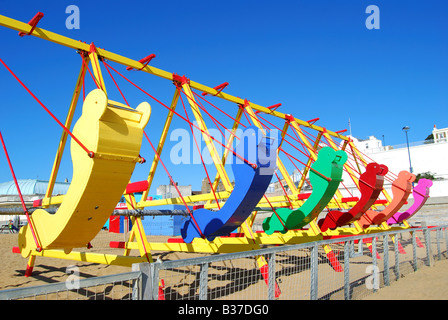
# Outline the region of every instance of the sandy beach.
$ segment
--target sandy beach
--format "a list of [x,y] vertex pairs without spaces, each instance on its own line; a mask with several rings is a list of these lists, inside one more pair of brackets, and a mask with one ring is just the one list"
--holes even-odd
[[[53,283],[65,281],[69,275],[66,268],[74,265],[79,268],[79,276],[83,278],[128,272],[130,268],[64,260],[38,257],[31,277],[24,277],[27,261],[21,255],[12,252],[12,247],[17,245],[17,234],[0,234],[0,259],[1,263],[0,284],[0,290]],[[390,286],[382,288],[377,292],[359,298],[366,300],[426,300],[431,299],[448,300],[448,260],[437,261],[433,267],[422,266],[416,273],[409,273],[398,281],[392,281]],[[164,259],[180,259],[197,255],[198,254],[178,253],[155,253],[154,258],[160,257]],[[113,240],[122,240],[123,235],[103,232],[103,243]],[[105,249],[105,245],[97,242],[92,244],[103,252],[116,249]],[[253,284],[264,291],[264,282],[261,280]],[[163,241],[165,237],[158,236],[151,240]],[[285,294],[289,294],[284,282],[282,286]],[[342,293],[332,298],[336,299],[343,299]],[[319,267],[331,270],[329,266],[323,265]],[[244,292],[235,292],[234,295],[244,294]],[[237,267],[237,264],[233,263],[232,267]],[[263,294],[260,299],[265,299]],[[245,299],[243,296],[238,298]]]

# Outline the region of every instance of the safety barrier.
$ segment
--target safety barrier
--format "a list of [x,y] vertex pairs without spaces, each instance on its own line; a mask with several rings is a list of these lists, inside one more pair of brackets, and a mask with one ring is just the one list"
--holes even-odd
[[[68,289],[66,283],[62,283],[0,291],[0,299],[36,298],[59,299],[125,299],[208,300],[223,299],[252,300],[291,299],[295,300],[360,299],[423,267],[434,265],[436,261],[448,258],[448,225],[435,227],[423,227],[375,233],[293,245],[279,246],[244,252],[197,257],[186,259],[135,264],[132,272],[80,280],[78,289]],[[344,270],[338,273],[333,269],[323,249],[324,244],[330,245]],[[255,257],[263,256],[268,262],[268,267],[264,270],[257,267]],[[91,286],[102,287],[98,294]],[[118,290],[117,286],[121,287],[120,293],[110,294]]]

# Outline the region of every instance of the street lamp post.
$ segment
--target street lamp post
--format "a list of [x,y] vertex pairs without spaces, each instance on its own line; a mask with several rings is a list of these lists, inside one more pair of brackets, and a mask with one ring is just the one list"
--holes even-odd
[[411,161],[410,150],[409,148],[408,133],[407,133],[410,129],[410,127],[406,126],[401,129],[405,132],[406,136],[406,140],[408,153],[410,169],[410,173],[414,173],[413,172]]

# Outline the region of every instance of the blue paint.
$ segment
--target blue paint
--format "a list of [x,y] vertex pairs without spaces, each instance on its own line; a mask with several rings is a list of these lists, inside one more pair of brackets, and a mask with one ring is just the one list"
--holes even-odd
[[[231,194],[220,210],[216,211],[212,211],[205,209],[200,209],[193,212],[193,215],[202,233],[208,240],[212,240],[218,236],[224,236],[229,234],[242,224],[248,217],[263,196],[271,180],[276,167],[277,150],[281,138],[279,130],[271,130],[268,136],[264,136],[260,129],[254,126],[250,126],[245,129],[240,139],[240,143],[234,152],[252,163],[258,164],[256,170],[249,164],[242,160],[234,154],[232,154],[232,168],[235,179],[235,187]],[[194,238],[201,237],[200,232],[190,217],[184,224],[181,230],[181,235],[186,243],[190,243]]]

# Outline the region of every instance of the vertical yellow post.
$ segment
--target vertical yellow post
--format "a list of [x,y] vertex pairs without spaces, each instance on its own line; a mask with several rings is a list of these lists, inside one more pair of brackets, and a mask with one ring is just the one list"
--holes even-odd
[[[131,222],[132,220],[133,226],[129,238],[128,243],[135,239],[137,242],[139,250],[141,256],[146,258],[149,263],[153,262],[152,256],[149,250],[150,246],[145,235],[143,226],[141,222],[141,217],[132,217]],[[132,194],[125,194],[126,203],[129,210],[135,209],[136,203],[135,196]],[[130,249],[126,248],[124,254],[126,256],[130,254]]]
[[168,113],[164,126],[156,151],[157,152],[154,156],[148,177],[147,179],[148,183],[148,188],[143,193],[140,202],[146,201],[149,191],[151,187],[152,183],[159,161],[168,133],[174,113],[178,102],[179,96],[179,90],[176,88],[170,107],[170,111]]
[[225,190],[229,192],[233,190],[233,186],[231,184],[214,144],[210,136],[206,125],[203,119],[190,87],[187,82],[182,83],[182,87],[187,97],[195,118],[201,131],[203,137],[206,143],[208,149],[215,165],[220,178],[223,183]]
[[[81,92],[84,77],[87,70],[87,66],[90,58],[83,56],[83,64],[80,71],[76,84],[65,123],[65,127],[70,129],[79,97]],[[57,151],[51,173],[45,196],[45,198],[50,198],[52,194],[57,175],[60,165],[62,157],[65,147],[68,134],[64,129],[62,133]],[[47,207],[47,205],[43,207]]]
[[93,74],[96,83],[99,88],[99,89],[103,90],[107,97],[107,93],[105,85],[100,66],[98,55],[96,49],[96,48],[93,43],[90,46],[90,50],[89,57],[91,61]]

